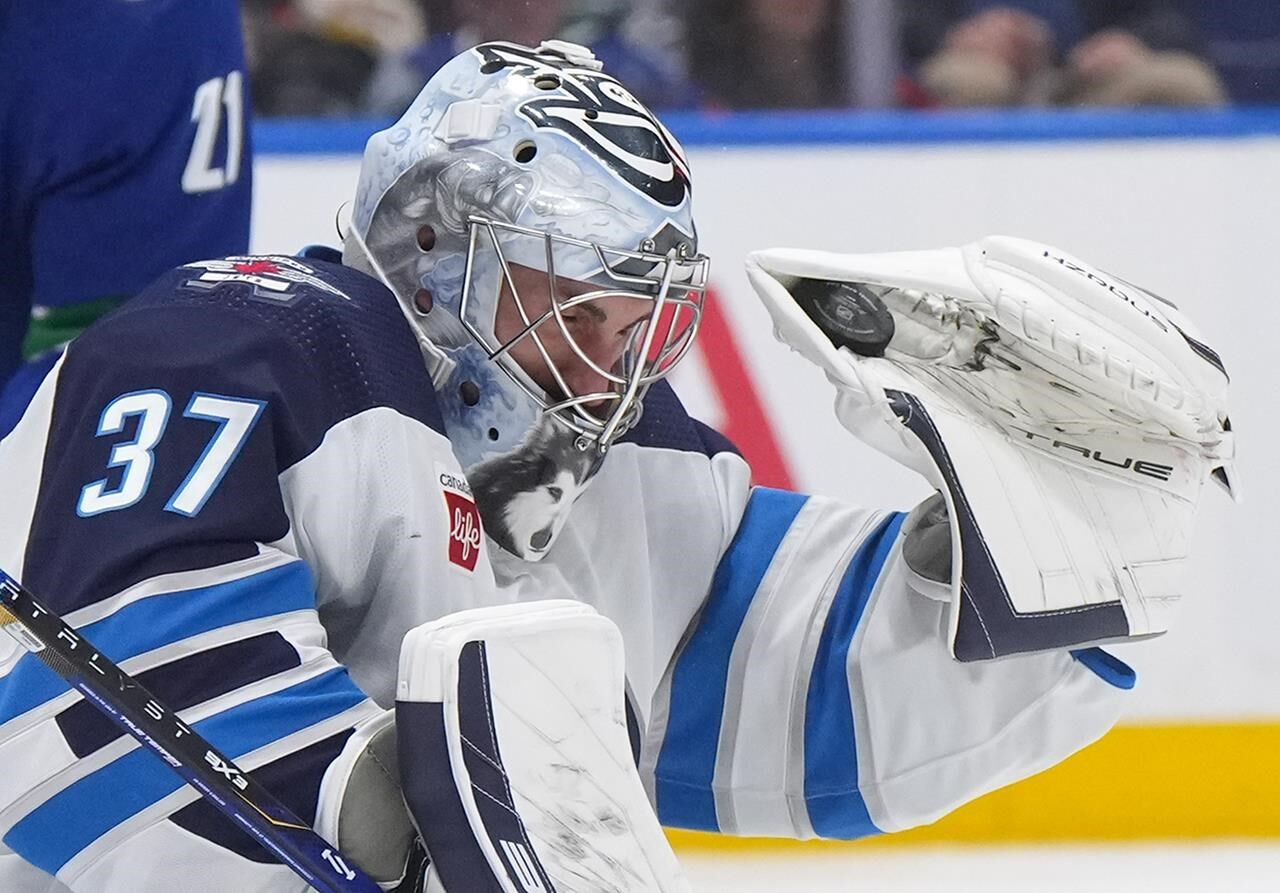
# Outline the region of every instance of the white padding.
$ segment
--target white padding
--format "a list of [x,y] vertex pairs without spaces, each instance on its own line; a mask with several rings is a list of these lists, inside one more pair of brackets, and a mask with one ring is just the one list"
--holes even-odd
[[934,821],[970,800],[1051,767],[1106,734],[1129,703],[1129,692],[1111,686],[1066,652],[1011,656],[997,661],[966,663],[953,662],[939,638],[946,606],[934,600],[917,597],[904,586],[905,564],[893,557],[853,643],[849,670],[854,710],[860,788],[875,826],[888,833]]
[[412,630],[405,638],[400,661],[399,701],[442,701],[452,772],[476,837],[492,864],[498,864],[494,844],[481,821],[463,755],[465,745],[459,730],[459,709],[477,706],[458,704],[459,657],[468,642],[483,642],[490,719],[514,804],[533,850],[557,890],[684,891],[689,888],[645,794],[631,754],[625,714],[625,670],[621,635],[614,624],[580,602],[555,600],[464,611]]

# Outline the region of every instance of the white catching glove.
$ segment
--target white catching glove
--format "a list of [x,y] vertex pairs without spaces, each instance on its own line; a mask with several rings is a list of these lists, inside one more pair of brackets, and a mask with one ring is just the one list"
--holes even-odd
[[837,388],[836,413],[844,426],[876,449],[925,476],[945,498],[951,531],[950,645],[956,659],[974,660],[1154,635],[1166,631],[1187,581],[1185,564],[1202,483],[1213,477],[1232,493],[1233,438],[1227,413],[1228,378],[1218,356],[1172,304],[1049,246],[1010,237],[990,237],[962,248],[854,256],[783,248],[753,253],[747,260],[747,275],[771,313],[778,338],[821,367]]

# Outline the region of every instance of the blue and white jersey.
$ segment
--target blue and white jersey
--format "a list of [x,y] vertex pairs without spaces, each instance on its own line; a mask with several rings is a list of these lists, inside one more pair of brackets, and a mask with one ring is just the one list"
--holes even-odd
[[233,0],[44,0],[38,3],[5,3],[0,10],[0,203],[0,270],[0,386],[16,371],[32,305],[53,308],[134,294],[178,262],[247,251],[251,184],[248,124],[250,111],[238,3]]
[[[1061,652],[961,664],[949,657],[944,604],[915,591],[901,556],[904,516],[752,485],[747,463],[722,436],[690,418],[665,382],[650,389],[639,425],[613,448],[543,561],[525,562],[481,536],[473,497],[443,430],[430,377],[409,323],[388,290],[356,271],[317,260],[263,257],[203,262],[174,270],[72,343],[0,450],[0,564],[306,818],[314,820],[324,774],[354,724],[392,703],[399,643],[409,628],[458,610],[518,600],[573,598],[591,604],[622,630],[643,775],[664,824],[745,835],[852,838],[928,822],[974,797],[1051,765],[1103,734],[1120,714],[1126,670]],[[19,890],[19,871],[93,893],[169,889],[195,875],[211,890],[291,890],[296,882],[154,759],[118,733],[37,661],[14,647],[0,657],[0,760],[14,769],[0,778],[0,840],[23,858],[0,856],[0,889]]]
[[620,626],[625,639],[629,684],[644,727],[641,770],[663,825],[751,836],[853,838],[928,823],[973,798],[1046,768],[1105,733],[1119,716],[1132,671],[1095,648],[1080,655],[1045,653],[986,663],[956,663],[947,652],[945,604],[919,593],[902,558],[904,515],[849,506],[827,498],[753,487],[746,463],[723,437],[688,417],[671,389],[660,383],[648,393],[640,426],[614,447],[544,561],[529,565],[496,550],[492,554],[497,581],[523,599],[542,593],[587,601]]
[[[447,440],[418,343],[391,293],[356,271],[320,261],[257,257],[195,263],[172,271],[73,341],[10,436],[0,442],[0,563],[212,742],[257,775],[299,816],[314,820],[323,774],[354,726],[393,702],[398,646],[404,632],[424,621],[497,598],[477,526],[456,523],[475,511]],[[7,848],[72,889],[89,891],[175,889],[175,871],[196,873],[209,890],[293,889],[294,878],[148,752],[140,748],[38,661],[0,643],[0,755],[12,769],[0,781],[0,837]],[[0,863],[0,889],[23,889],[4,876]]]

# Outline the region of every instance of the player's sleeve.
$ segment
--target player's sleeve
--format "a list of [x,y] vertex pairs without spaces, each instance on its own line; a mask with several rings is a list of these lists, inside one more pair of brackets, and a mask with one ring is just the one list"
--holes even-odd
[[21,93],[0,104],[8,110],[20,146],[6,175],[24,212],[22,239],[30,258],[30,302],[51,307],[135,294],[174,264],[248,251],[252,170],[248,122],[252,119],[238,4],[221,0],[206,3],[156,2],[117,4],[59,0],[24,14],[15,10],[9,53]]
[[[74,342],[0,452],[5,469],[22,469],[4,488],[6,519],[0,523],[0,561],[43,600],[307,821],[315,820],[325,772],[357,725],[382,713],[372,694],[389,706],[401,626],[426,620],[436,586],[446,591],[447,513],[431,475],[451,461],[417,347],[393,303],[382,311],[394,331],[350,319],[378,314],[353,307],[346,317],[304,312],[246,289],[238,313],[210,303],[124,309]],[[0,761],[11,768],[0,782],[0,834],[6,847],[76,891],[174,889],[193,871],[206,889],[245,891],[291,888],[292,875],[32,657],[11,653],[0,665]]]
[[711,460],[727,523],[726,542],[706,597],[669,666],[652,707],[643,762],[664,825],[753,836],[852,838],[929,823],[968,800],[1049,767],[1102,735],[1116,720],[1134,674],[1102,651],[1050,653],[968,665],[951,660],[946,643],[945,605],[910,589],[902,556],[904,513],[855,508],[830,499],[750,486],[746,462],[723,450]]

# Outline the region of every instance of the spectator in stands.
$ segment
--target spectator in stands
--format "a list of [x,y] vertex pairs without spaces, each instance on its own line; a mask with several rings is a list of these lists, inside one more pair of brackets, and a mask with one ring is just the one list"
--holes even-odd
[[1078,44],[1068,54],[1065,78],[1057,98],[1061,104],[1101,106],[1207,106],[1224,104],[1228,98],[1221,81],[1211,67],[1202,59],[1181,50],[1155,51],[1132,33],[1121,29],[1108,29],[1094,34]]
[[651,107],[670,108],[693,103],[679,66],[672,64],[672,55],[650,44],[646,39],[655,29],[633,30],[630,24],[645,19],[646,26],[661,18],[655,0],[633,4],[617,0],[581,0],[577,4],[560,0],[452,0],[431,5],[428,38],[404,51],[385,54],[370,87],[365,108],[373,114],[400,114],[438,67],[465,49],[486,41],[501,40],[534,47],[546,39],[568,39],[590,46],[605,68],[627,84],[640,100]]
[[253,72],[254,99],[260,115],[269,117],[339,118],[362,114],[365,88],[377,64],[377,56],[367,48],[349,40],[335,40],[308,30],[278,29],[263,35],[262,44],[264,51],[262,61]]
[[705,104],[736,109],[840,107],[848,103],[840,0],[692,0],[684,6],[690,75],[705,95]]
[[1280,104],[1280,3],[1275,0],[1199,0],[1193,3],[1192,15],[1203,37],[1205,55],[1217,68],[1233,101],[1238,103],[1261,104]]
[[666,109],[690,107],[696,104],[697,95],[688,78],[682,24],[679,17],[671,11],[669,0],[577,0],[572,6],[573,10],[562,22],[558,37],[590,47],[611,74],[625,84],[649,107]]
[[347,117],[366,113],[369,86],[381,59],[410,50],[424,39],[426,32],[424,9],[414,0],[249,0],[245,5],[246,30],[256,109],[261,116],[322,117]]
[[1194,22],[1174,0],[1007,0],[999,5],[976,0],[908,0],[904,5],[904,45],[908,56],[921,60],[905,94],[908,104],[952,106],[1071,105],[1210,105],[1225,102],[1225,92],[1213,68],[1196,54],[1197,34]]
[[1055,87],[1055,35],[1045,20],[1024,10],[1007,7],[995,7],[959,21],[945,33],[941,48],[920,65],[918,80],[928,103],[944,106],[1003,106],[1047,104]]

